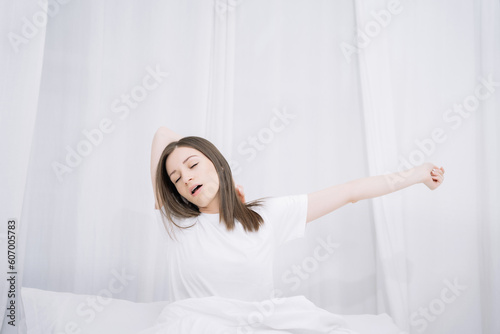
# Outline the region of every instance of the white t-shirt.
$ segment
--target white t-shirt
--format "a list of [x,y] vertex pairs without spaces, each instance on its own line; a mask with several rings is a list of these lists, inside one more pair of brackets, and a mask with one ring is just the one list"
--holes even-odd
[[[177,240],[168,239],[168,253],[167,257],[169,294],[172,302],[188,298],[217,296],[247,301],[258,301],[274,297],[273,262],[276,248],[286,242],[303,236],[305,231],[308,199],[306,194],[267,198],[261,207],[253,208],[265,219],[258,232],[246,232],[237,220],[233,231],[228,231],[223,222],[219,223],[219,214],[211,214],[201,213],[198,217],[176,220],[176,224],[183,226],[195,225],[190,228],[181,230],[176,228],[175,233]],[[158,218],[161,219],[160,210],[155,210]]]

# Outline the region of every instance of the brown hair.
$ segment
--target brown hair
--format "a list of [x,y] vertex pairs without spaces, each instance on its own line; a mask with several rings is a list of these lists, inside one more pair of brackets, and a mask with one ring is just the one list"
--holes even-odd
[[[166,161],[169,155],[178,147],[191,147],[201,152],[214,164],[219,180],[219,222],[223,221],[229,231],[233,230],[235,226],[235,218],[242,224],[245,231],[258,231],[260,226],[264,223],[263,218],[251,208],[262,205],[262,199],[255,200],[247,203],[242,203],[237,196],[231,170],[226,160],[214,144],[204,138],[195,136],[189,136],[170,143],[166,146],[161,155],[158,163],[156,175],[156,197],[158,200],[160,208],[164,207],[164,211],[160,210],[161,214],[170,222],[170,230],[172,230],[174,225],[180,229],[186,229],[195,225],[186,227],[180,226],[174,222],[174,218],[185,218],[196,217],[200,215],[198,207],[181,196],[167,174],[166,167]],[[162,219],[169,235],[171,237],[168,224]]]

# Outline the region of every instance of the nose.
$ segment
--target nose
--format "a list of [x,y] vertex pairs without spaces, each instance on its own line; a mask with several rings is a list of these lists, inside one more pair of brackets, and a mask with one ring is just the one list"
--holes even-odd
[[189,183],[187,182],[193,179],[193,176],[191,175],[187,175],[187,174],[183,176],[184,182],[185,184]]

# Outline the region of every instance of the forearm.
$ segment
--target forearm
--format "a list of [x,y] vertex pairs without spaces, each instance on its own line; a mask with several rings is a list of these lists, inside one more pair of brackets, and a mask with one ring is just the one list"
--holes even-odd
[[308,223],[351,202],[354,203],[360,200],[372,198],[385,195],[402,189],[421,182],[432,190],[437,188],[444,180],[444,171],[443,167],[439,168],[431,163],[425,163],[421,165],[401,172],[362,178],[336,185],[308,194],[308,199],[307,222]]
[[179,140],[182,136],[169,129],[165,127],[160,127],[156,132],[153,139],[151,149],[151,167],[152,171],[156,169],[158,161],[166,146],[173,141]]
[[165,127],[166,126],[162,126],[157,129],[153,141],[157,140],[159,142],[163,142],[161,143],[167,145],[172,141],[176,141],[182,138],[182,136],[169,128]]
[[418,183],[422,183],[422,173],[421,168],[415,166],[414,168],[400,172],[362,178],[348,182],[349,187],[352,191],[351,196],[351,202],[355,203],[360,200],[378,197],[397,191]]

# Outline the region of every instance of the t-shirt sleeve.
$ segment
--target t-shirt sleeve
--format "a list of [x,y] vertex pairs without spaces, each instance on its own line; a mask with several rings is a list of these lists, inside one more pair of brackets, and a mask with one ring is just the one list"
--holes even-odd
[[[155,220],[156,222],[155,227],[161,234],[166,236],[167,234],[166,226],[165,225],[166,218],[163,217],[161,212],[160,209],[158,209],[154,208],[154,212]],[[162,211],[164,212],[164,207],[162,207]]]
[[[168,231],[170,231],[170,234],[174,234],[174,228],[170,221],[164,216],[165,212],[165,209],[163,205],[161,209],[162,210],[154,208],[154,214],[156,223],[155,226],[160,234],[164,236],[166,241],[168,245],[169,244],[171,239]],[[174,220],[177,225],[182,225],[182,221],[177,220],[174,216],[173,218]]]
[[268,221],[264,222],[271,224],[273,228],[276,242],[278,246],[279,246],[287,242],[304,236],[307,216],[308,196],[307,194],[299,194],[301,195],[296,195],[268,198],[265,203],[264,215]]

